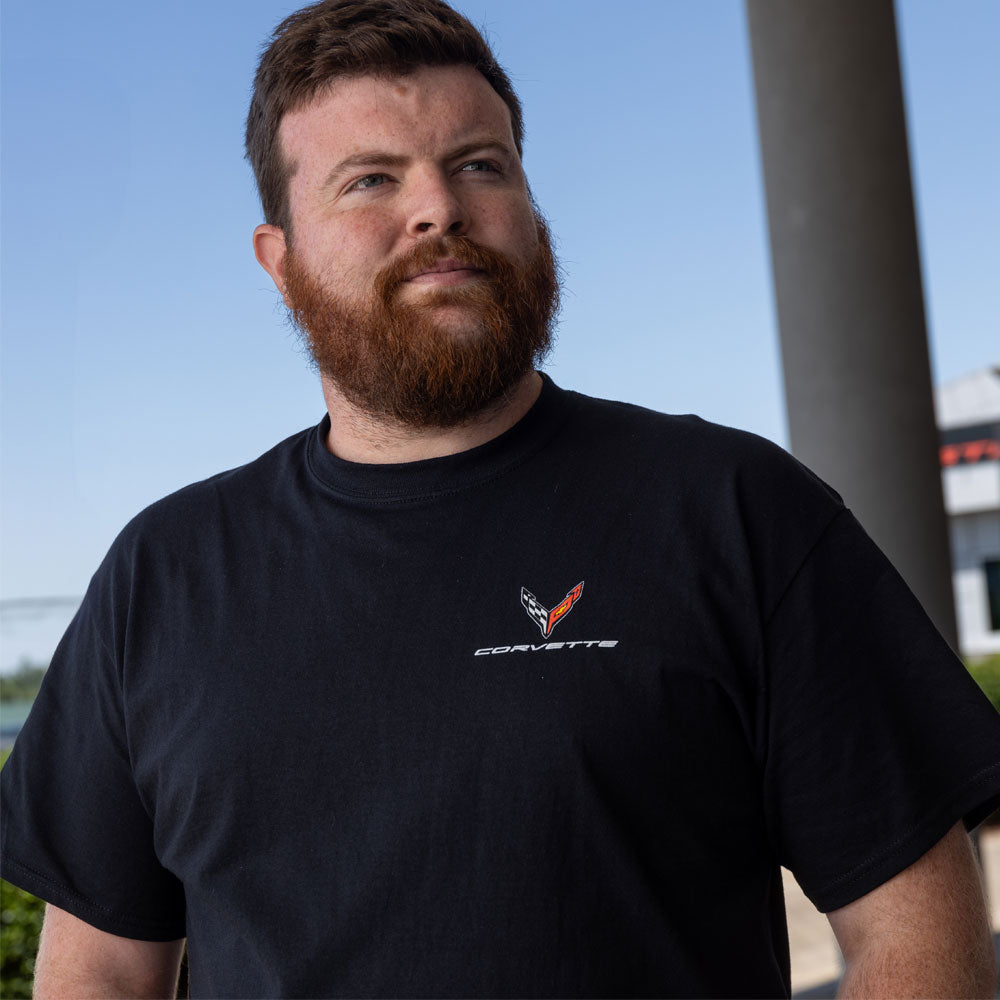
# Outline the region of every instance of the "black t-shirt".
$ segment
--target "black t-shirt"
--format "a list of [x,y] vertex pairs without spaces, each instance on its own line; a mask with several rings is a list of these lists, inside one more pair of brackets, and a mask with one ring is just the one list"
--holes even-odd
[[457,455],[402,465],[356,465],[325,450],[326,422],[287,440],[251,464],[187,488],[148,508],[125,528],[92,581],[3,774],[4,876],[96,926],[119,935],[156,940],[187,936],[193,997],[562,996],[774,996],[787,993],[790,973],[778,863],[786,864],[821,910],[836,909],[877,886],[922,856],[961,816],[974,823],[1000,794],[1000,721],[885,559],[830,489],[775,445],[741,432],[562,391],[547,380],[538,402],[513,429],[485,445]]

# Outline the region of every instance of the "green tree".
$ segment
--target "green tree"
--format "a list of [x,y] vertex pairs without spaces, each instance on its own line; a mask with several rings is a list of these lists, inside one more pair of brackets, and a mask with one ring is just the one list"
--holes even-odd
[[5,702],[22,700],[27,701],[32,700],[37,693],[47,668],[43,665],[22,661],[16,670],[10,674],[0,674],[0,701]]
[[0,995],[7,1000],[17,1000],[31,997],[35,961],[42,924],[44,905],[43,901],[0,879]]
[[[0,879],[0,996],[7,1000],[18,1000],[31,997],[34,968],[44,909],[43,901]],[[0,768],[6,760],[10,751],[5,749],[0,755]]]
[[973,677],[992,702],[1000,712],[1000,653],[980,659],[971,661],[967,665],[969,670]]

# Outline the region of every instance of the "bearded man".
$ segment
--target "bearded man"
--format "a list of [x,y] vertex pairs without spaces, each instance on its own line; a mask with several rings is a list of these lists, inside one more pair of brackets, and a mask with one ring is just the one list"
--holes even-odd
[[965,829],[985,816],[1000,796],[1000,721],[836,494],[774,445],[740,432],[566,392],[538,373],[557,306],[557,266],[522,170],[522,112],[508,80],[474,27],[439,0],[325,0],[284,20],[259,65],[246,135],[267,221],[254,231],[254,249],[304,333],[320,371],[327,415],[252,463],[183,490],[143,511],[113,544],[60,648],[4,774],[4,876],[49,901],[36,982],[37,997],[172,995],[186,937],[192,996],[788,996],[790,967],[778,864],[786,863],[831,922],[846,957],[846,995],[990,996],[993,968],[983,897]]

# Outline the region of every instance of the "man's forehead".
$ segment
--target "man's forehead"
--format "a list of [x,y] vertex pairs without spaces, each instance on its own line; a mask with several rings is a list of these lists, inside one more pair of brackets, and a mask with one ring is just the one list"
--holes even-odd
[[514,147],[510,111],[483,76],[470,65],[421,68],[406,76],[362,75],[336,78],[308,102],[283,116],[278,136],[290,168],[312,154],[351,154],[374,145],[395,144],[401,147],[415,143],[429,146],[459,144],[477,132]]

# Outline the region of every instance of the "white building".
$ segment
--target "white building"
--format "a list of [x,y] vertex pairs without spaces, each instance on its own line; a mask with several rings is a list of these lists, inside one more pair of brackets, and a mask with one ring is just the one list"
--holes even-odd
[[949,519],[954,591],[960,647],[963,655],[972,656],[1000,652],[1000,365],[996,365],[941,385],[936,393],[937,420],[941,435],[941,458],[945,504]]

